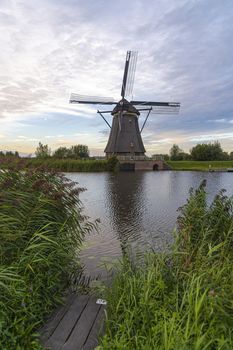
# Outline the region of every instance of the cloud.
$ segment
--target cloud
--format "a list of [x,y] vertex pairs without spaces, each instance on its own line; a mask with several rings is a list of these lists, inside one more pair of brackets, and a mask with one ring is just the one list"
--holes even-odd
[[201,142],[212,141],[219,140],[232,139],[233,142],[233,132],[229,132],[231,133],[224,133],[209,135],[202,135],[194,137],[191,138],[190,141],[195,142]]
[[[0,111],[1,134],[5,135],[9,145],[26,130],[28,139],[42,139],[46,135],[45,139],[60,142],[58,135],[78,132],[86,135],[83,139],[96,149],[106,141],[107,131],[103,132],[103,123],[96,113],[96,109],[100,106],[68,105],[70,93],[75,92],[82,94],[119,97],[124,66],[125,53],[127,49],[139,50],[139,54],[134,87],[134,99],[165,101],[181,101],[180,116],[150,116],[142,137],[151,148],[162,147],[166,151],[172,141],[178,141],[189,147],[201,137],[231,134],[233,107],[233,43],[233,4],[231,0],[225,0],[223,5],[217,0],[196,1],[192,0],[162,1],[124,1],[110,2],[106,0],[97,1],[69,0],[65,1],[45,0],[38,2],[23,0],[19,2],[10,0],[0,2],[0,27],[2,34],[0,40],[1,49],[0,64]],[[224,137],[220,140],[230,149],[228,138]],[[145,133],[150,133],[152,137],[147,137]]]

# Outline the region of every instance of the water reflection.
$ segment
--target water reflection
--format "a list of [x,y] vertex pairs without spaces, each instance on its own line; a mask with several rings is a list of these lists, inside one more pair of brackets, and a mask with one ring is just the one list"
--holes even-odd
[[197,188],[204,179],[207,179],[207,186],[208,200],[211,201],[220,189],[225,188],[228,195],[233,195],[233,173],[183,172],[167,171],[165,172],[122,172],[117,174],[105,173],[73,173],[67,175],[73,180],[79,182],[81,187],[86,187],[88,190],[80,195],[85,208],[85,213],[93,219],[100,218],[101,222],[99,228],[99,233],[93,232],[86,240],[87,246],[82,253],[82,258],[89,274],[93,275],[101,273],[105,270],[100,266],[104,259],[117,259],[125,250],[128,245],[133,251],[151,248],[155,250],[164,250],[172,243],[172,232],[174,228],[178,214],[177,209],[185,203],[188,196],[190,187]]
[[109,178],[107,184],[107,199],[106,204],[108,208],[109,217],[111,218],[112,228],[116,237],[119,239],[122,252],[124,253],[130,245],[134,249],[134,243],[140,241],[143,230],[142,224],[145,207],[145,193],[143,190],[143,173],[136,173],[133,177],[131,172],[121,172],[117,174],[109,174]]

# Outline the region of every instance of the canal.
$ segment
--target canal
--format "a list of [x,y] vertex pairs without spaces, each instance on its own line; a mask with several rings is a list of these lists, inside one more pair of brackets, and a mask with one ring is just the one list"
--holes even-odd
[[177,217],[180,213],[176,210],[185,203],[191,187],[197,188],[203,179],[207,179],[207,186],[208,200],[211,201],[220,189],[226,189],[228,195],[233,195],[233,173],[218,172],[217,173],[186,171],[141,172],[100,173],[70,173],[66,175],[73,180],[78,182],[80,187],[85,187],[87,190],[79,195],[84,206],[84,213],[89,216],[91,220],[100,219],[99,230],[87,236],[82,252],[81,257],[86,269],[86,273],[92,277],[99,276],[106,278],[105,265],[119,259],[127,246],[134,252],[152,249],[157,251],[167,249],[172,242]]

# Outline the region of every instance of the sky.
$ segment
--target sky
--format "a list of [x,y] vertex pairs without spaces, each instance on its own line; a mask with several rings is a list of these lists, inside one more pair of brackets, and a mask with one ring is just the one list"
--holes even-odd
[[[180,115],[151,115],[142,133],[143,140],[148,154],[168,153],[174,143],[178,144],[184,151],[188,151],[198,143],[212,142],[218,140],[225,151],[233,151],[233,0],[227,0],[110,0],[0,0],[0,150],[17,150],[23,154],[33,154],[39,142],[46,144],[53,150],[61,146],[69,146],[80,143],[88,145],[92,155],[102,155],[109,136],[109,128],[96,112],[97,106],[78,105],[69,104],[70,92],[86,95],[107,96],[120,99],[120,95],[125,59],[127,49],[139,51],[132,98],[138,100],[181,102]],[[141,126],[145,117],[141,114],[139,120]],[[111,114],[107,119],[111,123]]]

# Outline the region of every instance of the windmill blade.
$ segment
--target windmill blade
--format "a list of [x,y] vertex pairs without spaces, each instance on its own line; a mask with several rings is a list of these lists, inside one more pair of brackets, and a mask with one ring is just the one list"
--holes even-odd
[[146,106],[140,105],[136,107],[138,108],[137,109],[140,113],[144,111],[146,112],[147,111],[151,108],[151,114],[179,114],[179,111],[180,107],[161,106],[152,106],[149,108],[144,107]]
[[[136,66],[137,58],[137,51],[127,51],[125,65],[124,73],[123,78],[121,94],[122,98],[124,98],[126,94],[130,94],[131,93],[130,90],[132,90]],[[129,82],[128,80],[129,77]]]
[[122,120],[123,111],[124,103],[120,102],[121,108],[120,112],[118,116],[119,120],[118,118],[119,126],[119,132],[121,132],[121,128]]
[[152,109],[151,114],[179,114],[180,106],[175,107],[169,106],[152,106]]
[[132,95],[133,88],[135,75],[137,61],[138,53],[137,51],[131,51],[129,64],[128,73],[125,89],[125,96],[129,96]]
[[70,97],[69,103],[73,103],[88,104],[93,104],[110,105],[118,103],[111,97],[107,97],[89,96],[76,94],[72,93]]
[[147,110],[146,106],[147,107],[152,107],[151,113],[154,114],[178,114],[180,109],[180,103],[176,102],[161,102],[143,101],[131,101],[132,104],[140,111]]
[[162,102],[146,101],[131,101],[130,103],[136,106],[136,105],[147,106],[162,106],[167,107],[165,106],[170,107],[180,107],[180,103],[176,102]]

